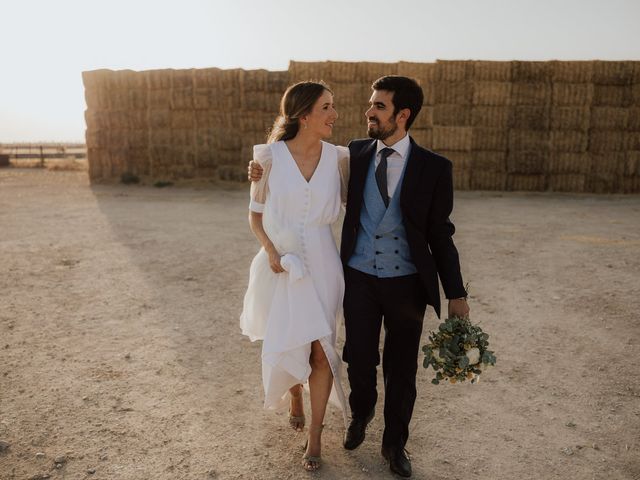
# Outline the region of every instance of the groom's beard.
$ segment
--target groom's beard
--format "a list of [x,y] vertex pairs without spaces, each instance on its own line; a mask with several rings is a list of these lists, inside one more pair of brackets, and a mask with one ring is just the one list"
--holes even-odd
[[393,135],[397,130],[397,124],[392,116],[390,120],[390,124],[385,128],[379,128],[379,121],[372,117],[369,120],[369,121],[373,120],[378,124],[370,126],[369,125],[367,133],[370,138],[380,140],[384,140]]

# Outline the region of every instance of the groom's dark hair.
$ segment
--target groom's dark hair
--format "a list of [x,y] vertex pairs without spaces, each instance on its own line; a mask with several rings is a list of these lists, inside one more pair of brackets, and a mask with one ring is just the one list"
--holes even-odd
[[381,90],[388,91],[393,93],[392,101],[394,106],[394,117],[401,110],[407,108],[411,111],[406,124],[406,130],[410,128],[421,109],[424,99],[424,95],[422,89],[415,79],[402,76],[391,75],[384,76],[376,80],[372,85],[372,90]]

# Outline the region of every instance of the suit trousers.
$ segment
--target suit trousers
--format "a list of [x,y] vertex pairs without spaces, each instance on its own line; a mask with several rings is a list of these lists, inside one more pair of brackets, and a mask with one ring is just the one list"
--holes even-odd
[[351,390],[349,401],[353,418],[366,418],[374,412],[377,399],[377,366],[380,362],[379,346],[381,325],[385,327],[385,336],[382,361],[385,393],[384,415],[385,425],[382,443],[384,447],[404,447],[408,438],[410,422],[416,397],[417,360],[426,304],[426,293],[418,274],[391,278],[380,278],[345,266],[345,287],[344,308],[346,335],[343,358],[348,364],[348,374]]

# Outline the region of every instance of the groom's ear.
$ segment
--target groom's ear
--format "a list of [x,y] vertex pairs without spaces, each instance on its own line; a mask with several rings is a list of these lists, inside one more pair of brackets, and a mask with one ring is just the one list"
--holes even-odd
[[404,108],[399,111],[396,116],[396,122],[401,124],[402,126],[406,126],[408,120],[411,114],[411,112],[409,108]]

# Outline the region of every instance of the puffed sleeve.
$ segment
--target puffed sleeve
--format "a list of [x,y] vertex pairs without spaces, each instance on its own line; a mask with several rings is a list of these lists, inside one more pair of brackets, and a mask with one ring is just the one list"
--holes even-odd
[[348,147],[340,146],[336,146],[338,154],[338,168],[340,176],[341,186],[341,200],[344,206],[346,205],[349,180],[350,172],[350,155]]
[[250,196],[250,201],[249,210],[262,214],[268,193],[268,178],[270,173],[272,162],[272,156],[270,146],[267,144],[261,144],[253,146],[253,160],[257,162],[263,169],[262,177],[259,181],[251,183]]

